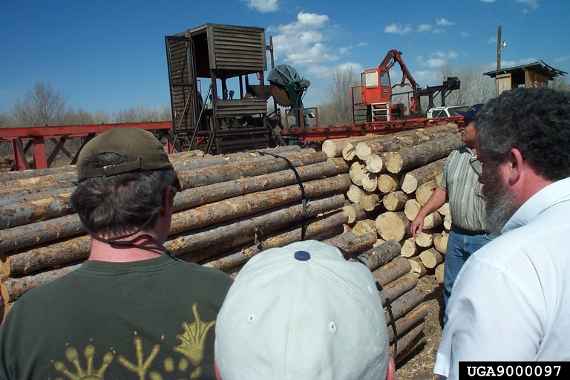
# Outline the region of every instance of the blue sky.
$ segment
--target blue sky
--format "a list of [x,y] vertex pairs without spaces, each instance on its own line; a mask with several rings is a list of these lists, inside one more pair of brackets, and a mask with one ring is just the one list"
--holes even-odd
[[15,102],[37,81],[46,81],[62,92],[70,106],[87,110],[113,113],[132,106],[160,106],[169,104],[167,72],[164,50],[164,35],[178,32],[208,22],[225,23],[266,27],[276,40],[278,63],[291,63],[313,83],[305,102],[309,105],[326,100],[331,73],[338,67],[350,66],[357,70],[375,66],[391,47],[401,50],[412,72],[421,86],[439,81],[443,66],[459,67],[468,65],[487,70],[495,59],[495,45],[493,41],[498,23],[503,26],[503,37],[509,44],[503,55],[504,64],[518,64],[538,57],[570,73],[570,36],[568,22],[570,15],[570,0],[372,0],[350,1],[324,0],[312,1],[290,0],[237,0],[211,1],[193,0],[113,1],[93,0],[7,1],[0,2],[0,112],[9,111]]

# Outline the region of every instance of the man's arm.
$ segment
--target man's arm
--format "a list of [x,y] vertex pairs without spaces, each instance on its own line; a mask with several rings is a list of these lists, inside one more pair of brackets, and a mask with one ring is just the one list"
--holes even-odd
[[424,218],[431,213],[443,206],[446,201],[447,197],[447,191],[443,188],[437,187],[432,194],[428,201],[420,210],[414,221],[412,223],[410,227],[411,232],[414,237],[417,233],[422,232],[423,228]]

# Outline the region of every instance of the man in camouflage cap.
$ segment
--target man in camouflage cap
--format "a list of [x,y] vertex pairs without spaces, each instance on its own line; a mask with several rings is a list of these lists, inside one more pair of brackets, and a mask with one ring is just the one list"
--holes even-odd
[[78,158],[78,185],[72,196],[72,203],[85,229],[92,238],[89,259],[75,271],[42,287],[29,291],[15,303],[0,331],[0,379],[152,379],[181,378],[213,379],[214,322],[231,282],[225,274],[193,264],[179,261],[169,255],[163,245],[168,236],[172,216],[174,195],[180,186],[175,172],[160,142],[149,132],[139,129],[116,128],[101,134],[85,145]]

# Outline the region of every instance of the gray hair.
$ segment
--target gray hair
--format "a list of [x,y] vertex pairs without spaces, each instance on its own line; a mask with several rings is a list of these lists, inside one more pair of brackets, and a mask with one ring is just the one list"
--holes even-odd
[[511,148],[515,147],[520,150],[524,158],[534,169],[539,174],[549,180],[555,181],[570,176],[570,109],[570,94],[544,88],[528,89],[520,88],[504,92],[498,97],[487,102],[478,114],[476,125],[479,141],[479,149],[495,161],[503,161]]

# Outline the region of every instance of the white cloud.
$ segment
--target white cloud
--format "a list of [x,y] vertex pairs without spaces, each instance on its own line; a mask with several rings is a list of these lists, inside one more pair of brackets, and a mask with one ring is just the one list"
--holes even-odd
[[436,19],[436,25],[439,26],[446,27],[455,25],[455,22],[453,22],[445,18],[438,18],[440,19]]
[[393,23],[388,25],[384,28],[385,33],[396,34],[404,35],[409,33],[413,30],[412,29],[410,25],[402,25],[397,23]]
[[351,70],[356,73],[360,73],[363,69],[362,65],[358,63],[350,62],[346,62],[336,66],[337,69],[342,70]]
[[360,42],[355,46],[360,47],[364,47],[368,46],[368,43],[366,42]]
[[[331,37],[333,30],[330,24],[330,19],[327,15],[314,13],[299,12],[295,20],[289,23],[268,28],[276,33],[273,38],[278,61],[292,65],[304,76],[317,79],[308,94],[308,102],[318,102],[319,98],[326,96],[325,88],[328,84],[327,79],[331,78],[333,73],[338,69],[351,68],[355,71],[359,71],[363,68],[357,63],[351,62],[348,58],[354,46],[366,46],[365,41],[355,45],[343,45],[335,44],[335,40]],[[341,57],[345,57],[342,62]]]
[[431,69],[438,69],[443,67],[447,65],[449,61],[454,60],[458,58],[458,53],[452,50],[447,52],[439,51],[433,53],[428,57],[419,56],[418,60],[422,66]]
[[445,30],[441,28],[435,28],[433,31],[434,34],[440,34],[445,32]]
[[433,27],[431,24],[421,24],[417,26],[417,32],[428,32],[432,31]]
[[470,33],[466,32],[461,32],[460,35],[461,37],[466,38],[470,37],[471,35]]
[[493,3],[497,0],[481,0],[482,2],[487,3]]
[[556,58],[554,61],[557,63],[562,63],[570,60],[570,56],[563,56]]
[[321,15],[313,13],[305,13],[301,11],[297,16],[298,23],[304,26],[318,28],[322,27],[329,21],[329,17],[326,15]]
[[279,9],[279,5],[278,0],[247,0],[248,7],[249,7],[258,11],[262,13],[274,12],[278,10]]
[[495,44],[497,43],[497,39],[496,36],[491,36],[493,37],[489,37],[487,41],[488,44]]

